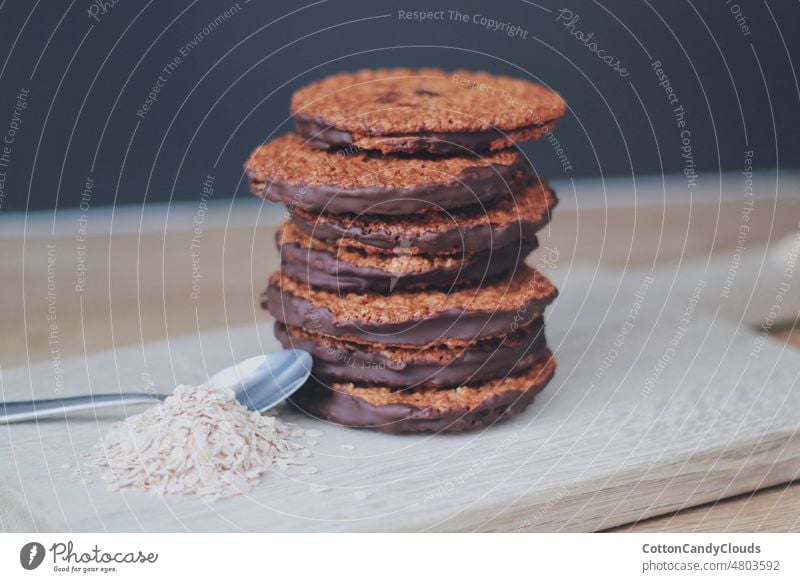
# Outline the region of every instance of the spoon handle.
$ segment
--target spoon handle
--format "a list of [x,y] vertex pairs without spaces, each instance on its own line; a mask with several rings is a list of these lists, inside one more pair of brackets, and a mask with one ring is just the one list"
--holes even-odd
[[62,416],[72,412],[119,406],[142,404],[153,404],[166,397],[162,395],[141,393],[117,393],[115,394],[104,394],[69,397],[0,403],[0,424],[4,424],[55,416]]

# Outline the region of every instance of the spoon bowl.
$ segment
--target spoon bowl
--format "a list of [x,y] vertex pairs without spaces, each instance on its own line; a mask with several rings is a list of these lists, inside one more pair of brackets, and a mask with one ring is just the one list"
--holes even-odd
[[210,378],[208,383],[217,387],[230,389],[235,392],[237,401],[254,411],[263,412],[275,406],[289,397],[304,384],[311,372],[312,362],[311,354],[302,350],[288,349],[266,355],[252,357],[217,373]]

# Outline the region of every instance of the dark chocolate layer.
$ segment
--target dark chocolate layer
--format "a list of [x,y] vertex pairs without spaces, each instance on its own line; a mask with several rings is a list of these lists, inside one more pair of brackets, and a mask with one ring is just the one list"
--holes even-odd
[[405,217],[402,227],[391,228],[388,223],[351,215],[316,215],[300,210],[293,212],[291,218],[294,224],[308,235],[324,242],[331,243],[341,240],[347,240],[384,250],[392,250],[398,247],[411,251],[426,253],[473,253],[518,245],[520,241],[530,239],[549,222],[552,212],[558,201],[553,191],[546,186],[529,188],[514,200],[505,200],[493,207],[484,208],[477,206],[450,211],[449,215],[436,214]]
[[334,214],[348,213],[378,215],[405,215],[427,210],[451,209],[478,203],[487,203],[509,193],[510,184],[518,173],[531,173],[526,163],[521,155],[517,164],[507,166],[497,164],[471,168],[454,177],[443,177],[443,183],[398,188],[380,187],[375,186],[347,189],[332,185],[316,185],[294,184],[268,179],[259,179],[254,170],[247,171],[250,190],[256,195],[271,201],[284,203],[292,209],[299,208],[312,212],[328,212]]
[[300,409],[310,415],[350,427],[367,428],[391,433],[414,432],[456,432],[481,429],[521,413],[532,403],[535,397],[551,379],[555,371],[555,361],[546,350],[541,359],[526,373],[520,375],[526,379],[526,386],[522,389],[509,390],[494,394],[476,405],[467,407],[455,407],[445,410],[399,403],[376,405],[358,396],[357,388],[350,390],[339,390],[313,378],[290,399]]
[[[520,141],[533,138],[537,140],[541,133],[553,129],[555,121],[543,124],[533,125],[506,132],[495,128],[483,131],[467,132],[422,132],[414,134],[398,134],[382,136],[386,144],[380,148],[396,153],[414,154],[425,153],[437,155],[449,155],[485,151],[497,148],[495,144],[499,141],[506,147],[513,146],[515,133],[521,135]],[[321,149],[352,147],[355,143],[353,134],[332,127],[330,123],[307,114],[298,112],[294,114],[294,123],[296,133],[307,139],[309,145]]]
[[355,338],[360,341],[389,344],[423,345],[445,339],[470,340],[503,336],[529,324],[543,314],[546,306],[552,301],[552,297],[540,300],[533,300],[520,305],[514,311],[504,311],[487,304],[485,311],[450,308],[423,319],[412,319],[400,322],[380,324],[367,321],[340,321],[328,307],[316,305],[305,299],[284,291],[279,285],[271,283],[262,296],[262,308],[267,310],[280,322],[331,336]]
[[502,338],[474,343],[464,348],[450,348],[427,346],[419,348],[398,347],[386,350],[380,347],[321,337],[295,328],[289,329],[283,324],[275,323],[275,335],[284,347],[301,349],[310,352],[314,359],[314,374],[319,378],[336,382],[349,382],[405,388],[432,387],[442,388],[473,384],[529,368],[545,349],[544,325],[538,320],[526,329]]
[[287,275],[311,285],[344,293],[350,291],[372,291],[387,292],[431,288],[448,289],[455,286],[481,283],[507,274],[525,260],[526,256],[536,248],[538,244],[535,237],[500,249],[468,254],[453,266],[438,267],[432,266],[426,270],[403,273],[395,273],[373,267],[348,262],[345,255],[337,255],[332,252],[304,247],[299,244],[279,244],[282,262],[280,267]]

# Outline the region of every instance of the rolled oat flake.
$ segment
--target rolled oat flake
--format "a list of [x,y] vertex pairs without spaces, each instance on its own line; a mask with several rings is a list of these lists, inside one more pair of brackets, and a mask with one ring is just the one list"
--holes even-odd
[[159,494],[195,494],[210,501],[247,493],[260,482],[262,475],[271,469],[298,473],[311,453],[298,439],[304,436],[304,430],[295,424],[281,422],[277,417],[249,411],[235,399],[233,391],[206,385],[197,386],[179,385],[166,400],[113,426],[102,442],[96,446],[88,461],[101,470],[102,476],[111,490],[149,491]]

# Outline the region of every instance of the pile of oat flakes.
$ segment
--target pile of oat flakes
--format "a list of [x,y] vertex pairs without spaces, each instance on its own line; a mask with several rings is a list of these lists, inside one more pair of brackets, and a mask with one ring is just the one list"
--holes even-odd
[[303,438],[313,436],[294,424],[281,422],[276,416],[265,416],[248,410],[236,401],[233,391],[208,385],[196,386],[180,385],[165,401],[114,426],[90,456],[91,463],[98,468],[111,489],[149,491],[159,494],[196,494],[209,501],[249,493],[266,471],[275,470],[308,474],[316,473],[316,469],[306,464],[312,452],[303,442]]

